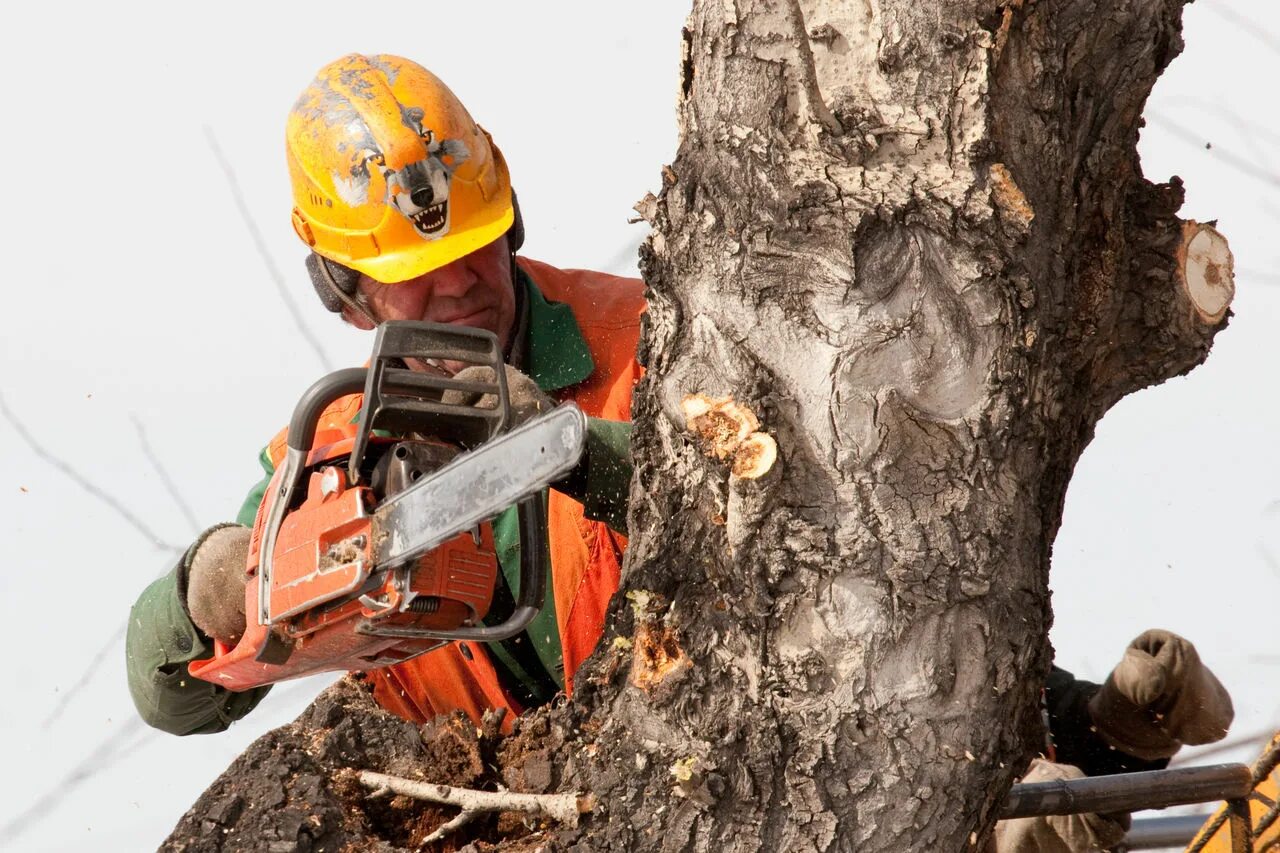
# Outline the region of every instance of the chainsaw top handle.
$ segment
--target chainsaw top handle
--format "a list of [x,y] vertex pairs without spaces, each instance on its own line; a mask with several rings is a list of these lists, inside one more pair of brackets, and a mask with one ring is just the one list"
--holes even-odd
[[[501,349],[497,337],[487,330],[417,321],[390,321],[378,326],[369,367],[338,370],[316,381],[299,399],[288,428],[287,447],[305,453],[310,451],[319,417],[332,401],[364,389],[349,471],[352,484],[360,481],[359,468],[371,434],[378,428],[401,434],[410,430],[470,447],[503,432],[510,419],[510,404]],[[457,380],[446,373],[426,372],[438,361],[491,368],[493,382]],[[497,405],[484,408],[442,401],[443,393],[449,390],[497,398]],[[402,365],[411,359],[419,363],[421,370],[412,370]]]

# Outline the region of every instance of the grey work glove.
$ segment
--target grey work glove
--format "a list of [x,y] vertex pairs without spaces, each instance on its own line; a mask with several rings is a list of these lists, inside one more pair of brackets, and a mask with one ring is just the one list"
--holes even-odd
[[[556,401],[541,390],[533,379],[510,365],[504,365],[512,416],[509,427],[517,427],[539,414],[549,411],[557,405]],[[442,395],[442,402],[457,405],[470,405],[482,408],[491,408],[497,405],[496,396],[451,390]],[[453,378],[460,380],[491,383],[495,381],[493,370],[486,366],[470,366],[458,372]]]
[[[1129,816],[1087,813],[1021,818],[1000,821],[995,829],[995,853],[1083,853],[1110,849],[1121,842],[1129,826]],[[1077,767],[1036,759],[1021,781],[1027,783],[1084,778],[1085,774]]]
[[191,557],[187,571],[186,602],[193,623],[207,636],[231,645],[238,641],[246,627],[245,604],[246,566],[251,530],[241,525],[223,525],[209,529],[199,540]]
[[1171,632],[1152,628],[1142,634],[1127,647],[1123,658],[1089,702],[1090,714],[1099,733],[1112,747],[1147,761],[1171,757],[1184,744],[1202,744],[1217,741],[1226,735],[1234,713],[1230,695],[1209,669],[1202,664],[1192,643]]

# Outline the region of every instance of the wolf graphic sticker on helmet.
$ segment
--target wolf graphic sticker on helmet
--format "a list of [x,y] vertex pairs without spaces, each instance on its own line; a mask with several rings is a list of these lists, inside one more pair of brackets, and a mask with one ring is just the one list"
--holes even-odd
[[335,171],[332,177],[335,189],[344,202],[350,205],[367,204],[370,179],[370,167],[376,167],[382,175],[385,186],[385,202],[409,220],[418,234],[425,239],[436,239],[448,233],[450,186],[454,171],[470,156],[465,141],[458,139],[437,140],[434,130],[421,126],[426,112],[421,108],[400,106],[403,124],[423,140],[425,156],[396,170],[387,165],[385,156],[371,136],[365,135],[365,146],[350,167],[348,176]]
[[298,235],[315,253],[385,283],[404,282],[456,260],[503,236],[515,220],[509,173],[500,151],[441,80],[417,64],[393,55],[364,56],[351,54],[323,67],[292,108],[286,130],[286,151],[294,191],[293,226]]
[[431,129],[422,127],[424,112],[421,108],[413,107],[404,110],[405,123],[423,138],[427,157],[409,164],[394,172],[380,161],[386,186],[387,202],[411,221],[418,234],[427,239],[436,239],[449,231],[449,204],[450,186],[453,170],[468,158],[469,153],[465,141],[452,139],[437,141]]

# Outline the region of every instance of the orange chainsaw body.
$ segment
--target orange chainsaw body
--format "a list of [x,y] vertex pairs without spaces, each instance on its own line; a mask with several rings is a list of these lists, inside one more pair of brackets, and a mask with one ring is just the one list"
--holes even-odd
[[450,539],[407,566],[389,571],[373,565],[375,531],[370,516],[377,500],[369,484],[351,485],[344,461],[352,450],[353,438],[313,451],[308,458],[305,498],[286,514],[279,530],[269,585],[269,626],[252,618],[259,610],[258,578],[265,520],[280,491],[278,470],[259,509],[250,544],[245,592],[246,631],[233,648],[216,641],[213,658],[190,663],[191,675],[237,691],[321,672],[371,669],[408,660],[447,642],[436,638],[388,636],[388,632],[404,629],[450,630],[478,624],[490,607],[499,568],[489,523]]

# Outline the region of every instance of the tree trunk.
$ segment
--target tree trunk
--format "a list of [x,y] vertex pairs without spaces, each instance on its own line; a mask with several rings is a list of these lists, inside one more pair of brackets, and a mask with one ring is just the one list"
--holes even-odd
[[[975,846],[992,825],[1006,789],[1042,738],[1038,699],[1050,660],[1049,556],[1071,470],[1103,413],[1123,395],[1188,370],[1204,358],[1232,299],[1230,251],[1212,227],[1179,221],[1180,182],[1153,186],[1142,178],[1135,149],[1143,104],[1158,74],[1180,48],[1181,0],[696,0],[685,34],[679,151],[659,194],[639,206],[655,230],[642,255],[650,302],[641,354],[649,372],[635,394],[630,542],[622,585],[603,644],[578,677],[574,702],[518,722],[519,735],[502,748],[465,743],[468,761],[416,760],[417,772],[462,785],[502,763],[509,788],[591,792],[595,810],[553,845],[591,851],[949,851]],[[239,823],[303,849],[371,833],[387,844],[415,844],[435,828],[416,804],[366,805],[360,785],[330,785],[320,800],[297,786],[347,758],[392,772],[412,749],[362,751],[384,727],[346,686],[281,735],[264,739],[186,816],[171,849],[218,850]],[[330,804],[311,830],[295,800]],[[463,743],[469,726],[433,730],[436,742]],[[280,756],[306,759],[308,772],[280,764]],[[244,787],[268,778],[270,798]]]
[[[1181,0],[1011,0],[1007,3],[897,0],[696,0],[685,34],[678,154],[658,196],[639,205],[655,230],[643,254],[650,306],[641,355],[649,371],[636,396],[630,545],[615,628],[624,639],[596,658],[596,679],[576,697],[594,716],[592,754],[573,777],[602,803],[582,846],[594,850],[960,850],[976,843],[1041,735],[1038,697],[1050,660],[1049,556],[1071,470],[1103,413],[1124,394],[1189,370],[1204,358],[1232,297],[1230,252],[1213,229],[1177,220],[1181,186],[1144,181],[1135,150],[1144,102],[1158,74],[1180,49]],[[735,443],[755,429],[777,440],[778,459],[765,473]]]

